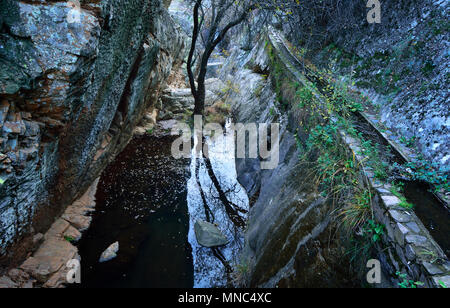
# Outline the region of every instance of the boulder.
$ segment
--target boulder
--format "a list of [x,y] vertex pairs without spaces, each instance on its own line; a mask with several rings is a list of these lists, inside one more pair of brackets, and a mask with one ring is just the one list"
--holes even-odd
[[198,220],[195,225],[195,232],[197,240],[200,245],[205,247],[210,248],[218,247],[227,245],[229,242],[228,240],[219,229],[218,227],[210,223],[204,221]]
[[100,263],[102,263],[110,261],[117,257],[117,254],[119,250],[119,242],[115,242],[115,243],[108,247],[102,254],[99,260]]

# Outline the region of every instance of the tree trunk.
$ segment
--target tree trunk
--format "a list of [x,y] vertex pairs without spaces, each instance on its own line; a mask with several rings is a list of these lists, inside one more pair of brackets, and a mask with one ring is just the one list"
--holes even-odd
[[205,82],[205,78],[201,79],[199,78],[197,82],[198,83],[195,101],[194,115],[202,115],[203,117],[205,107],[206,93]]

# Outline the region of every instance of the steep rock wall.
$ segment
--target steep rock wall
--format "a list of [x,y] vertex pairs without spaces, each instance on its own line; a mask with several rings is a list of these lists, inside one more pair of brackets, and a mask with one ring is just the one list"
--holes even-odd
[[252,51],[246,52],[236,48],[228,59],[222,71],[221,79],[230,82],[235,90],[228,98],[228,102],[232,104],[235,123],[280,123],[280,163],[274,170],[261,170],[260,159],[237,159],[237,171],[239,181],[248,192],[251,202],[251,207],[241,259],[241,266],[247,270],[241,274],[241,285],[255,287],[353,287],[358,285],[345,253],[345,247],[341,246],[340,235],[334,224],[333,208],[315,189],[313,184],[307,175],[310,171],[306,165],[301,165],[296,135],[301,128],[299,124],[298,117],[294,109],[285,110],[279,103],[270,80],[270,60],[265,48],[265,41],[261,39]]
[[82,194],[99,175],[103,169],[128,142],[136,125],[141,119],[144,110],[156,103],[159,93],[174,64],[179,66],[185,45],[184,39],[159,0],[131,0],[81,1],[81,8],[74,6],[72,2],[51,1],[39,2],[1,0],[0,5],[0,127],[2,131],[1,141],[0,234],[0,255],[5,263],[12,258],[22,259],[32,244],[31,235],[36,232],[45,232],[70,203]]

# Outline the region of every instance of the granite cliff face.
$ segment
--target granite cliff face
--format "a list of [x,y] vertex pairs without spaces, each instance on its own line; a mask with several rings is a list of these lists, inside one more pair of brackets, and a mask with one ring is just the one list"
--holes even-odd
[[173,67],[181,64],[185,40],[159,0],[125,0],[81,1],[81,8],[76,2],[46,1],[23,1],[1,0],[0,5],[0,152],[0,179],[0,261],[10,262],[11,258],[21,259],[33,244],[32,235],[39,232],[45,232],[70,203],[82,195],[112,159],[121,151],[131,138],[133,130],[142,117],[145,110],[155,105],[160,92]]

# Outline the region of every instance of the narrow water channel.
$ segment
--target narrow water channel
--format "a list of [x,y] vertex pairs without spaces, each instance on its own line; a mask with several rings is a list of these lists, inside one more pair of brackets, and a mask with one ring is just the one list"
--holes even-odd
[[[135,138],[102,175],[96,196],[97,206],[91,226],[79,244],[79,249],[82,260],[82,287],[177,287],[181,288],[202,287],[225,287],[230,285],[231,281],[230,269],[239,261],[238,256],[243,243],[243,227],[235,224],[220,199],[218,191],[210,176],[211,168],[216,176],[222,190],[232,204],[243,210],[239,217],[245,220],[249,202],[245,191],[237,181],[234,157],[234,135],[228,135],[223,138],[208,138],[210,166],[201,155],[190,159],[175,160],[171,155],[172,137],[157,138],[148,136]],[[197,242],[193,226],[198,220],[209,221],[217,226],[230,241],[227,246],[213,249],[200,246]],[[104,250],[117,241],[119,242],[119,250],[117,258],[105,263],[100,263],[99,258]],[[206,201],[201,196],[201,190]]]
[[448,258],[450,255],[450,240],[449,236],[450,232],[450,226],[448,222],[450,221],[450,212],[431,191],[432,188],[427,183],[413,182],[405,182],[405,195],[408,201],[415,205],[414,211],[421,220],[435,240],[440,246]]

